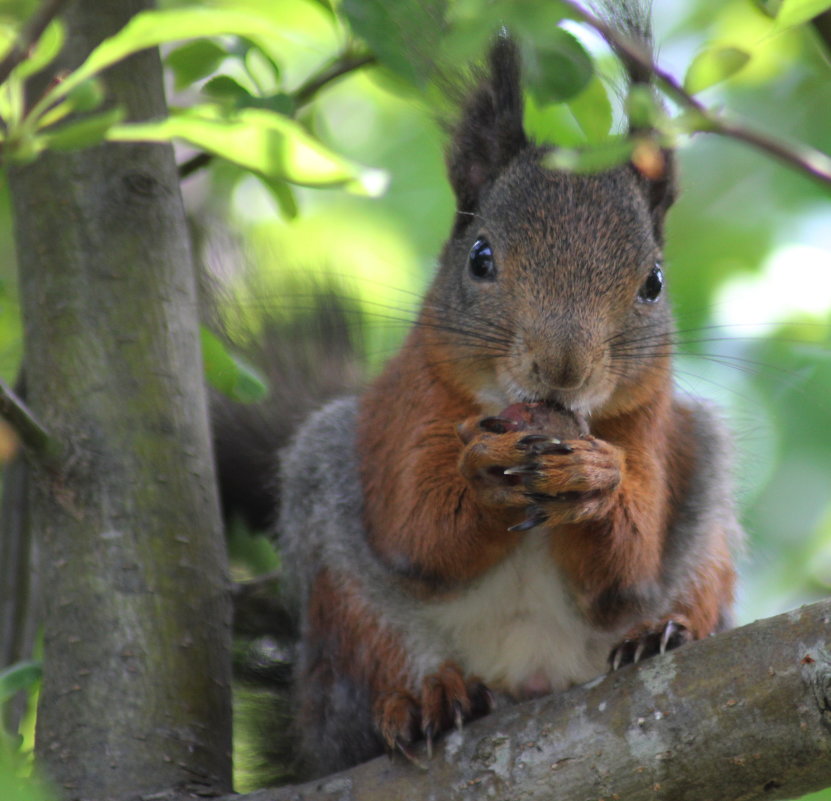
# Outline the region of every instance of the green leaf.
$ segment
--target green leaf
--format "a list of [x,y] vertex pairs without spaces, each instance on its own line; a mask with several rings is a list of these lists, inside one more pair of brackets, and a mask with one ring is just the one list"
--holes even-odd
[[783,0],[776,17],[777,28],[787,27],[799,25],[808,21],[831,8],[831,0]]
[[609,169],[626,163],[630,158],[635,146],[634,142],[627,138],[616,138],[604,144],[583,149],[557,149],[548,154],[543,161],[544,166],[553,169],[581,173],[594,173]]
[[270,110],[286,116],[292,116],[296,109],[296,104],[292,95],[280,92],[262,97],[252,94],[236,80],[227,75],[220,75],[207,82],[202,88],[203,94],[222,103],[227,109],[258,108]]
[[593,61],[577,39],[569,32],[557,26],[547,32],[544,43],[537,42],[537,46],[532,52],[524,51],[529,89],[541,104],[567,101],[579,94],[587,87],[594,73]]
[[166,59],[166,63],[173,71],[175,79],[174,84],[177,90],[183,89],[216,71],[222,62],[228,55],[225,49],[212,40],[203,39],[188,43],[170,52]]
[[14,69],[18,78],[24,79],[34,74],[49,65],[56,57],[62,48],[65,38],[65,28],[59,20],[54,20],[47,27],[36,44],[34,49],[23,62]]
[[744,67],[750,59],[750,55],[746,51],[733,47],[715,47],[703,51],[696,56],[690,65],[684,79],[684,87],[687,92],[695,94],[716,84],[732,76]]
[[494,38],[502,28],[506,28],[520,41],[526,43],[526,49],[530,50],[530,42],[539,47],[546,47],[548,35],[567,14],[564,6],[554,0],[547,0],[543,4],[537,0],[457,0],[448,7],[447,20],[450,26],[441,43],[442,60],[453,66],[480,59]]
[[0,704],[4,703],[21,690],[28,690],[41,678],[42,672],[41,663],[28,661],[15,664],[0,672]]
[[262,94],[277,88],[280,77],[279,67],[260,47],[250,46],[245,54],[243,61],[245,70],[254,85]]
[[224,101],[230,105],[236,107],[244,107],[253,97],[250,92],[237,81],[229,76],[225,75],[220,75],[213,78],[204,84],[202,88],[202,93],[214,99]]
[[697,110],[691,109],[677,116],[672,119],[672,127],[678,133],[687,135],[698,132],[710,132],[714,130],[714,123],[703,114]]
[[336,154],[312,137],[296,122],[282,115],[262,109],[244,109],[232,115],[225,115],[218,106],[202,105],[172,113],[166,120],[127,124],[115,127],[108,133],[112,141],[167,141],[178,138],[267,177],[312,187],[341,186],[358,194],[377,195],[386,189],[386,175],[382,171],[365,168]]
[[434,68],[434,52],[439,47],[444,27],[447,4],[445,0],[343,0],[342,11],[354,32],[365,40],[382,64],[417,86],[423,86]]
[[325,11],[334,19],[336,16],[334,8],[329,0],[311,0],[319,6]]
[[613,119],[612,108],[604,83],[595,75],[584,90],[569,102],[568,106],[577,123],[585,135],[587,141],[591,144],[603,142],[608,138]]
[[200,334],[206,380],[210,385],[231,399],[244,403],[251,403],[263,400],[268,395],[268,386],[257,371],[243,360],[229,352],[222,341],[208,329],[203,326],[200,330]]
[[630,89],[626,99],[625,109],[629,120],[630,126],[638,129],[651,128],[655,127],[662,114],[660,106],[651,87],[640,85],[634,85]]
[[294,193],[290,185],[282,181],[272,180],[260,175],[260,179],[277,203],[283,216],[287,219],[295,219],[298,215],[299,211]]
[[38,115],[86,80],[130,55],[147,48],[173,41],[230,34],[244,36],[255,41],[266,38],[284,42],[286,34],[267,16],[254,13],[248,10],[225,7],[194,7],[157,11],[151,10],[141,12],[135,16],[119,31],[99,44],[78,68],[44,94],[33,110],[33,114]]
[[85,81],[73,89],[66,98],[72,111],[83,112],[88,112],[93,110],[99,106],[103,101],[105,95],[105,91],[100,81],[96,78],[92,78]]
[[585,133],[577,122],[568,105],[564,103],[539,106],[531,94],[526,99],[524,115],[524,126],[526,130],[535,140],[547,142],[567,148],[584,146],[587,142]]
[[60,151],[72,150],[92,146],[100,143],[105,140],[110,129],[124,118],[124,112],[122,108],[116,107],[100,113],[70,122],[54,130],[47,130],[40,138],[45,149]]
[[74,88],[65,99],[54,106],[37,118],[35,127],[39,130],[44,129],[59,122],[73,112],[89,112],[100,106],[105,97],[105,91],[102,82],[97,78],[90,78]]

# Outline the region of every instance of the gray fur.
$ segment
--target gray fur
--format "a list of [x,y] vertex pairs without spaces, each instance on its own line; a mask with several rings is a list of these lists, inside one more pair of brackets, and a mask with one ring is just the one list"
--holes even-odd
[[[717,532],[723,531],[733,556],[739,555],[744,545],[744,533],[738,520],[734,492],[731,436],[718,411],[712,404],[702,399],[685,397],[676,401],[693,412],[697,445],[696,460],[691,482],[682,504],[676,511],[674,525],[667,531],[662,574],[664,591],[674,590],[676,595],[682,595],[702,566],[702,558],[712,552],[712,541]],[[720,630],[728,628],[732,625],[732,610],[723,609]]]

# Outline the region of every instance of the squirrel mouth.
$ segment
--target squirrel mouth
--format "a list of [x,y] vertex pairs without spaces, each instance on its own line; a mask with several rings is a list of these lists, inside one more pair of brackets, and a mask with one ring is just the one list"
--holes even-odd
[[558,389],[545,393],[541,393],[532,401],[525,402],[542,402],[555,408],[574,414],[589,417],[600,409],[608,399],[608,394],[591,387],[585,385],[577,389],[572,390]]

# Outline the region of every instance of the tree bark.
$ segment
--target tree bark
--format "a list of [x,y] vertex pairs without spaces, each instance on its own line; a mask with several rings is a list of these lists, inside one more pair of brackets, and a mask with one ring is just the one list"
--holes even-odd
[[[28,471],[22,456],[18,455],[4,468],[2,476],[2,498],[0,502],[0,670],[18,662],[31,659],[36,637],[38,618],[38,598],[37,575],[32,569],[33,559],[31,530],[28,519]],[[22,692],[15,701],[6,705],[0,723],[9,731],[16,731],[25,708],[25,698]]]
[[794,798],[831,785],[831,601],[825,601],[648,659],[564,693],[503,709],[439,741],[425,772],[399,758],[382,758],[301,786],[259,791],[222,801],[408,801],[412,799],[546,801],[750,801]]
[[[39,464],[36,455],[29,512],[39,547],[45,606],[44,674],[35,750],[64,798],[104,801],[175,787],[224,792],[230,790],[230,609],[224,550],[212,464],[199,342],[195,282],[186,226],[171,147],[118,143],[67,154],[47,154],[31,165],[10,171],[24,323],[24,344],[29,408],[62,448]],[[76,66],[97,43],[123,26],[132,15],[152,4],[143,0],[74,0],[66,10],[68,67]],[[165,115],[159,54],[150,50],[115,67],[104,76],[108,97],[124,106],[131,120]]]

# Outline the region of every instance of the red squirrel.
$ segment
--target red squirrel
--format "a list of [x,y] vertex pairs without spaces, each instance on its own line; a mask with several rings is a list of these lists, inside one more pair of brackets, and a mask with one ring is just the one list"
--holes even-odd
[[519,59],[511,40],[501,36],[491,48],[487,72],[465,103],[448,151],[448,173],[457,201],[456,219],[419,317],[400,351],[362,395],[335,401],[308,419],[281,457],[282,506],[278,526],[287,589],[302,624],[296,683],[296,726],[308,772],[327,774],[391,749],[410,754],[410,745],[488,711],[498,699],[524,699],[585,682],[603,672],[711,634],[730,624],[735,577],[732,553],[742,536],[731,501],[728,439],[708,405],[675,392],[671,367],[673,328],[662,263],[664,217],[675,195],[670,153],[662,176],[647,178],[629,163],[591,176],[558,171],[545,164],[552,147],[535,144],[524,132]]

